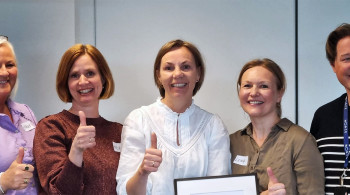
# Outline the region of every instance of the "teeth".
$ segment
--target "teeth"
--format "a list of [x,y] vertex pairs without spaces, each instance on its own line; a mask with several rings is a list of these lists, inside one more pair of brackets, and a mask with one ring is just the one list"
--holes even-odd
[[260,101],[251,101],[248,103],[253,104],[262,104],[264,102]]
[[182,83],[184,84],[172,84],[173,87],[182,87],[186,86],[186,83]]
[[78,91],[83,94],[87,93],[93,90],[91,89],[87,89],[83,90]]
[[7,81],[0,81],[0,85],[1,84],[7,83]]

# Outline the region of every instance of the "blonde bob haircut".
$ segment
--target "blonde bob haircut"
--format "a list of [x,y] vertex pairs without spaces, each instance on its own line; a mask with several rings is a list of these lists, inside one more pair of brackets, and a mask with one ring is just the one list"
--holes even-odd
[[114,91],[114,81],[111,72],[107,63],[105,59],[99,50],[93,46],[88,44],[85,45],[81,44],[76,44],[69,48],[63,55],[60,62],[57,73],[56,80],[56,90],[60,99],[64,102],[72,102],[72,96],[69,91],[68,82],[69,74],[72,67],[76,60],[81,56],[86,54],[90,56],[95,63],[96,63],[101,76],[103,87],[102,91],[100,95],[100,99],[107,99],[113,95]]
[[178,39],[177,40],[173,40],[163,45],[159,51],[155,60],[153,74],[154,72],[154,79],[155,83],[159,90],[160,94],[164,99],[165,95],[165,90],[158,78],[158,74],[160,69],[161,61],[164,55],[169,52],[180,48],[183,47],[187,48],[192,54],[194,58],[196,65],[197,71],[199,71],[200,75],[199,81],[196,84],[194,88],[192,96],[193,96],[198,92],[202,85],[204,80],[205,72],[205,65],[202,57],[200,52],[199,51],[196,46],[189,42]]

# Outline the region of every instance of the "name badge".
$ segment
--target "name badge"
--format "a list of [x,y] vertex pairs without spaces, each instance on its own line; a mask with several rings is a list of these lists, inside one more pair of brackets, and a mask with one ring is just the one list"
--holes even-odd
[[115,152],[121,152],[121,145],[122,144],[118,143],[113,142],[113,147]]
[[35,127],[30,121],[29,121],[27,121],[21,124],[22,128],[26,131],[30,131],[36,128]]
[[245,156],[237,155],[234,161],[232,162],[235,164],[241,165],[243,166],[247,166],[248,164],[248,156]]

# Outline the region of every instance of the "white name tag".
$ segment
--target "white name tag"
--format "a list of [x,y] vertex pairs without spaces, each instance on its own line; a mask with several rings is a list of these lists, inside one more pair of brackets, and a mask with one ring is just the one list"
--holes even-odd
[[27,121],[21,124],[22,128],[26,131],[30,131],[36,128],[35,127],[30,121],[29,121]]
[[247,166],[248,164],[248,156],[243,156],[237,155],[233,163],[238,164],[243,166]]
[[115,152],[121,152],[121,145],[122,144],[118,143],[113,142],[113,147]]

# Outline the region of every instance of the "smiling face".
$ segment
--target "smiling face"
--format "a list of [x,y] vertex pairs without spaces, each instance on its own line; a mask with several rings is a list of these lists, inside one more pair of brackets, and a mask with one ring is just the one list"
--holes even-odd
[[68,82],[69,91],[72,96],[72,106],[75,107],[98,106],[99,100],[100,95],[102,91],[102,85],[103,87],[101,76],[98,68],[96,64],[89,55],[86,54],[79,57],[74,63],[69,73]]
[[277,110],[277,103],[281,102],[283,92],[277,90],[276,78],[270,71],[265,68],[261,66],[256,66],[245,71],[242,76],[241,83],[239,91],[239,97],[241,105],[244,111],[252,118],[271,117],[275,118],[278,117]]
[[4,44],[3,44],[1,45],[0,46],[0,93],[1,99],[2,99],[6,100],[10,95],[12,90],[15,85],[17,77],[17,69],[16,60],[14,54],[8,45]]
[[337,55],[335,59],[334,64],[332,64],[332,68],[337,77],[339,81],[346,89],[348,94],[350,93],[350,36],[348,36],[341,39],[340,39],[337,45]]
[[192,54],[186,47],[181,47],[170,51],[163,56],[161,60],[160,67],[158,74],[158,78],[163,87],[165,91],[165,95],[163,99],[163,103],[171,102],[180,100],[185,102],[190,105],[192,101],[193,91],[196,84],[200,77],[200,73],[196,66],[196,63]]

